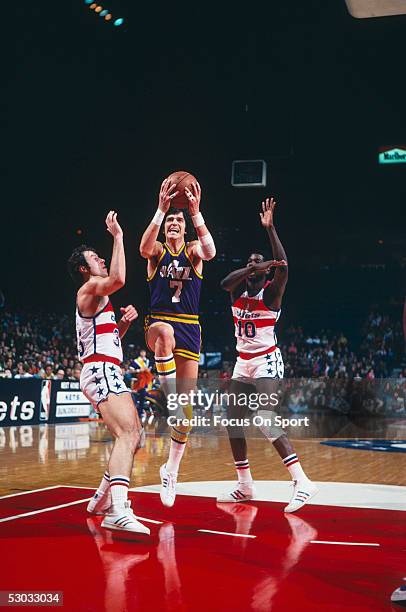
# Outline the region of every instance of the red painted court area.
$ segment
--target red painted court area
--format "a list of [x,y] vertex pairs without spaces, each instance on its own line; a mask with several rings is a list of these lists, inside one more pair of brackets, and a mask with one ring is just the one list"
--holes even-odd
[[157,494],[130,493],[135,515],[158,522],[147,523],[151,530],[151,537],[141,540],[130,540],[130,536],[117,535],[100,528],[102,518],[86,515],[86,502],[8,520],[4,519],[90,498],[92,489],[56,487],[52,489],[0,499],[1,590],[51,590],[64,592],[64,609],[118,612],[126,610],[194,610],[312,611],[323,610],[377,611],[400,609],[390,602],[390,594],[406,574],[405,512],[309,505],[297,515],[285,515],[282,511],[284,503],[252,502],[248,504],[217,504],[213,498],[178,495],[174,509],[163,508]]

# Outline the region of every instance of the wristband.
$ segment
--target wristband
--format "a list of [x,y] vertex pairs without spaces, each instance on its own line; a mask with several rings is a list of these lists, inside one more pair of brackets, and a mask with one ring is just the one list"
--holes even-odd
[[159,227],[160,227],[164,219],[165,215],[165,213],[159,208],[158,208],[152,220],[152,224],[153,223]]
[[206,234],[206,235],[199,237],[198,244],[195,252],[196,252],[197,256],[203,260],[207,261],[211,259],[215,256],[216,252],[214,241],[210,233]]
[[208,233],[203,236],[201,236],[199,237],[199,241],[203,246],[207,245],[212,244],[214,245],[214,241],[210,233]]
[[199,213],[191,217],[194,227],[197,228],[203,226],[205,223],[204,219],[201,213],[199,211]]

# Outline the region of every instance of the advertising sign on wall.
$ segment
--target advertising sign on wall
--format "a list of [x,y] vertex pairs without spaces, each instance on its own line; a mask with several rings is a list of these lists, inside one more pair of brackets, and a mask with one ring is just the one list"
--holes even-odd
[[50,422],[58,422],[64,420],[73,421],[79,418],[88,418],[91,412],[92,406],[80,390],[79,386],[79,382],[75,382],[53,381],[51,392],[51,405]]
[[2,380],[0,384],[0,425],[26,425],[38,423],[40,419],[42,381],[35,379],[22,380],[10,380]]
[[406,164],[406,145],[397,145],[393,146],[387,146],[379,148],[379,156],[378,158],[379,164]]

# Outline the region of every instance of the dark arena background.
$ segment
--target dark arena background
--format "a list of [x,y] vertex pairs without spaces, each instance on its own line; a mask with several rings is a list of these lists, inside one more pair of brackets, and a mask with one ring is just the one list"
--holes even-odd
[[[2,72],[2,176],[0,321],[0,607],[63,606],[66,611],[124,612],[128,610],[197,611],[393,611],[406,603],[406,334],[405,271],[406,142],[404,56],[406,9],[403,2],[324,0],[247,3],[137,3],[126,0],[51,2],[13,2],[4,14],[3,34],[8,50]],[[204,263],[199,319],[203,334],[197,386],[206,399],[193,413],[200,418],[190,435],[179,470],[176,503],[170,508],[160,502],[160,467],[168,456],[170,441],[167,405],[152,352],[145,346],[144,317],[149,310],[146,262],[140,255],[140,240],[157,208],[161,180],[180,168],[192,172],[202,186],[201,211],[216,244],[216,258]],[[224,420],[228,413],[220,392],[228,393],[237,356],[229,295],[219,284],[233,270],[245,267],[252,252],[273,259],[272,248],[260,220],[261,202],[272,195],[277,202],[273,220],[289,261],[289,279],[276,332],[286,372],[278,388],[278,412],[304,469],[319,491],[298,513],[283,512],[293,490],[288,470],[253,418],[245,428],[256,495],[242,503],[223,503],[217,498],[235,486],[235,468]],[[137,518],[152,530],[144,539],[102,527],[102,517],[85,511],[106,467],[115,439],[81,390],[75,327],[75,289],[66,269],[73,248],[88,243],[110,264],[113,243],[104,221],[109,210],[115,210],[124,232],[126,285],[111,297],[114,310],[132,303],[140,314],[123,339],[122,373],[146,436],[134,459],[128,499]],[[264,160],[265,185],[238,187],[232,180],[233,161],[239,161],[244,182],[254,183],[251,160]]]

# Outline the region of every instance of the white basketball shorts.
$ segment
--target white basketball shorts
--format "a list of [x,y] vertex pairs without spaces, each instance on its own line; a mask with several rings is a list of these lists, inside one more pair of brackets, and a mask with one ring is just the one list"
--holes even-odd
[[131,393],[125,384],[120,367],[112,363],[104,362],[91,362],[83,365],[80,380],[80,387],[83,393],[96,408],[102,401],[106,400],[109,394],[113,393],[117,395],[124,393]]
[[265,378],[282,379],[284,374],[284,365],[281,353],[279,348],[276,348],[273,352],[249,359],[243,359],[238,356],[233,372],[232,379],[248,379],[247,382],[253,379],[260,378]]

